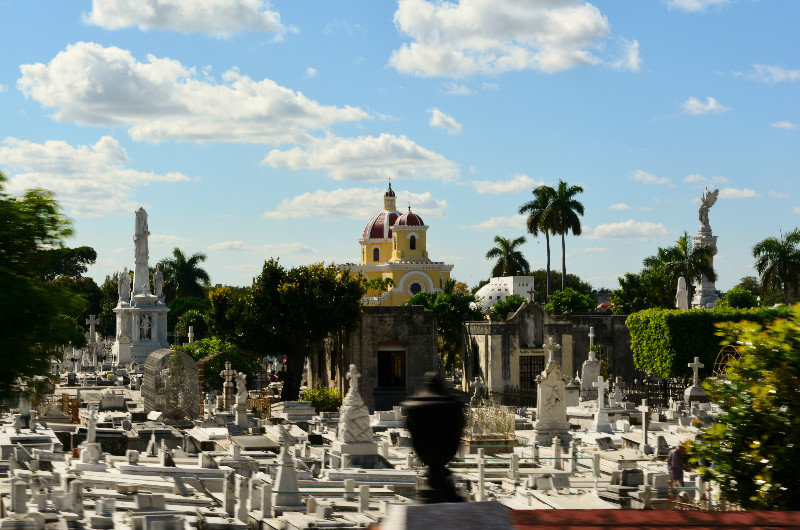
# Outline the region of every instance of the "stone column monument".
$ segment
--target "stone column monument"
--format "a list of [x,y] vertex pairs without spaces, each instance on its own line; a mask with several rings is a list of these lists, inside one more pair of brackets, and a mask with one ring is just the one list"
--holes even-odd
[[[701,203],[698,212],[701,225],[698,230],[698,235],[693,237],[693,241],[695,248],[703,246],[709,246],[713,248],[713,253],[716,254],[717,250],[717,236],[712,235],[712,231],[709,220],[709,211],[716,202],[719,192],[719,188],[710,193],[706,187],[701,199]],[[696,288],[691,304],[693,308],[710,308],[714,306],[719,297],[716,294],[715,283],[711,281],[703,275],[701,279],[701,283]]]
[[169,310],[164,303],[161,286],[163,279],[159,270],[156,274],[156,294],[152,294],[150,290],[148,237],[150,233],[148,229],[147,213],[142,207],[135,212],[135,228],[134,241],[135,263],[132,287],[130,276],[127,267],[120,275],[118,281],[118,303],[114,311],[116,315],[116,338],[112,348],[112,355],[117,365],[124,366],[134,361],[140,364],[144,362],[149,354],[156,350],[169,347],[167,336],[167,314]]

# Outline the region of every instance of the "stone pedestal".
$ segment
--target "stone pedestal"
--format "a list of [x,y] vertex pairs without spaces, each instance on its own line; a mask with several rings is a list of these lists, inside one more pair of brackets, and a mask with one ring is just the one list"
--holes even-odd
[[566,412],[566,394],[565,389],[568,379],[561,372],[558,363],[551,362],[537,379],[537,411],[534,429],[536,436],[535,442],[541,445],[549,445],[552,439],[556,436],[560,437],[562,443],[567,443],[571,440],[570,427]]
[[707,403],[709,399],[704,390],[701,386],[697,385],[693,385],[686,388],[684,395],[684,400],[687,406],[687,407],[691,407],[691,403]]
[[[713,307],[719,298],[716,292],[715,283],[711,281],[703,275],[700,284],[696,287],[691,304],[693,308],[709,308]],[[701,226],[698,231],[698,235],[693,237],[694,248],[698,248],[704,246],[708,246],[712,247],[714,251],[714,256],[717,252],[717,236],[713,236],[710,227],[705,227]]]

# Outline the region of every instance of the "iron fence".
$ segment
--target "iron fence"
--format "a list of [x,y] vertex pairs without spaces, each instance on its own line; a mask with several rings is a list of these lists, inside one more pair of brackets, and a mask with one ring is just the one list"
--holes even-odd
[[523,388],[516,386],[508,386],[499,392],[490,392],[490,396],[491,400],[505,406],[520,407],[536,407],[537,397],[537,392],[536,388]]
[[670,398],[675,401],[679,401],[683,400],[683,394],[690,382],[686,379],[652,380],[635,380],[627,382],[623,382],[622,389],[623,400],[637,404],[646,399],[649,406],[668,407]]

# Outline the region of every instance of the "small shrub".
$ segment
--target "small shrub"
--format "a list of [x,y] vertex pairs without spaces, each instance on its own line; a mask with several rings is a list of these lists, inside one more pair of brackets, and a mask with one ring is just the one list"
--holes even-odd
[[550,295],[549,300],[544,309],[550,314],[561,314],[569,312],[584,312],[589,311],[595,307],[596,303],[593,297],[589,295],[581,293],[569,287],[564,290],[555,292]]
[[526,302],[526,299],[518,295],[511,295],[502,300],[496,302],[492,307],[490,311],[496,313],[497,319],[502,321],[507,319],[508,315],[516,311],[522,304]]
[[759,304],[757,297],[754,293],[749,290],[739,286],[736,286],[725,294],[723,298],[719,301],[715,307],[725,307],[737,309],[743,309],[757,307]]
[[314,387],[303,390],[300,396],[300,401],[310,401],[318,413],[323,412],[334,412],[338,411],[342,403],[342,395],[339,389],[334,387],[329,387],[319,384]]

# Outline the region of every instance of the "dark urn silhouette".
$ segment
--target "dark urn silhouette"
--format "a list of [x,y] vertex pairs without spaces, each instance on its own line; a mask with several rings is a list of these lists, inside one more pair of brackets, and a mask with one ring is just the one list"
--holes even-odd
[[423,482],[418,491],[419,501],[425,504],[466,501],[457,492],[446,465],[455,455],[459,446],[465,422],[463,401],[445,389],[440,375],[436,372],[427,372],[418,386],[417,392],[402,404],[407,416],[406,424],[411,436],[413,448],[427,468]]

